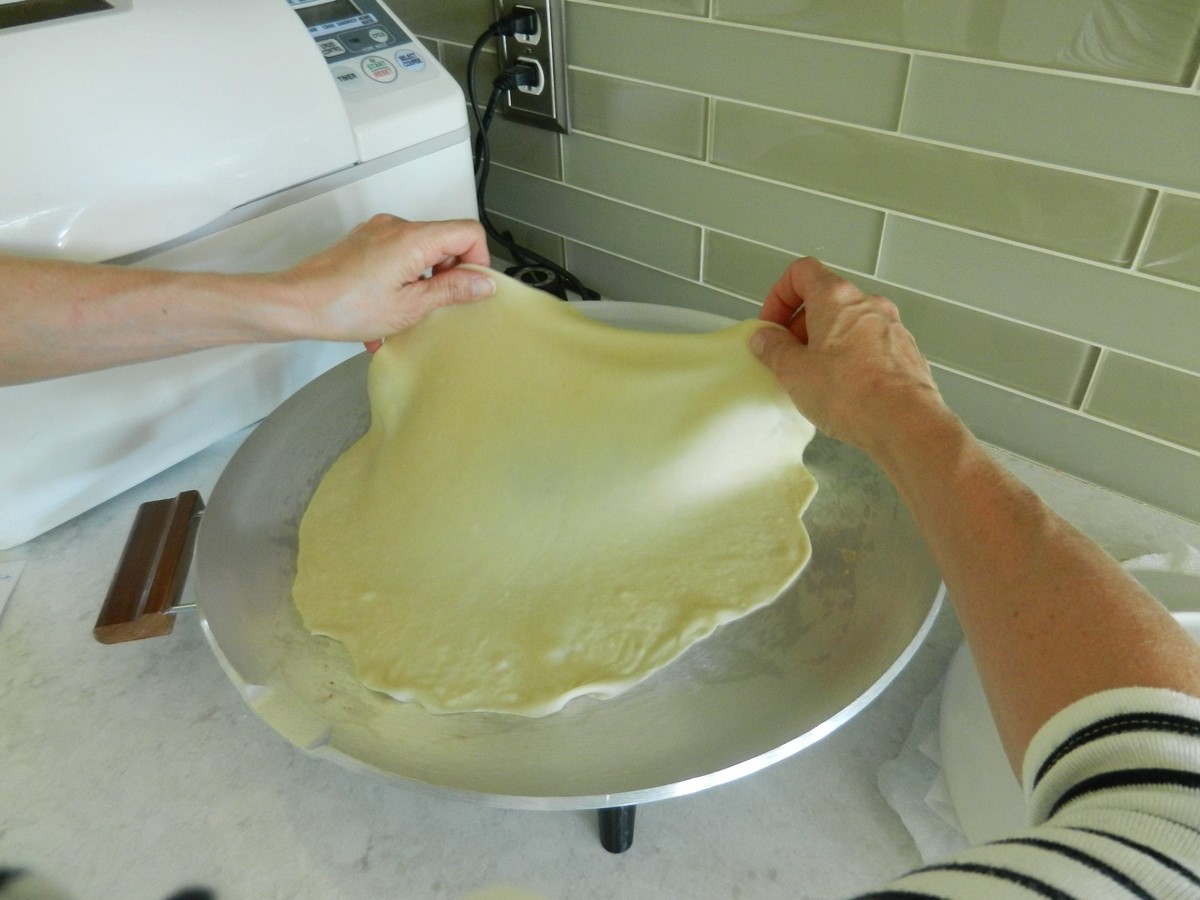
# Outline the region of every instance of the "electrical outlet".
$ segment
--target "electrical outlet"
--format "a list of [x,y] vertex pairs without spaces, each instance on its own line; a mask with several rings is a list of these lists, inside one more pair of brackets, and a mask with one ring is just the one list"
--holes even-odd
[[563,133],[569,132],[564,31],[565,13],[563,0],[494,0],[497,19],[515,10],[530,10],[537,14],[538,28],[532,33],[501,37],[500,46],[500,65],[502,70],[519,62],[526,62],[536,66],[542,77],[539,85],[511,89],[502,99],[501,113],[509,118]]

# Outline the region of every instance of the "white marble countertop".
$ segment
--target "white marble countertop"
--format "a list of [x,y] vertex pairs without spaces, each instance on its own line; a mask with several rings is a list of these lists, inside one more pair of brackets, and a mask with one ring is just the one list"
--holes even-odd
[[[0,555],[0,561],[27,561],[0,623],[0,865],[29,867],[56,879],[80,898],[159,899],[187,884],[209,885],[224,900],[283,898],[461,898],[502,885],[550,898],[825,898],[863,891],[920,863],[915,845],[876,785],[879,766],[897,755],[920,703],[936,688],[961,635],[952,613],[945,609],[915,660],[877,701],[832,736],[767,770],[716,789],[640,807],[633,849],[619,856],[598,845],[595,812],[536,812],[493,809],[354,773],[295,749],[250,711],[221,669],[193,616],[182,615],[170,637],[109,646],[94,642],[91,631],[138,504],[198,487],[205,497],[240,440],[235,436],[50,533]],[[1120,559],[1160,549],[1168,536],[1200,545],[1200,528],[1015,458],[999,454],[1015,471]]]

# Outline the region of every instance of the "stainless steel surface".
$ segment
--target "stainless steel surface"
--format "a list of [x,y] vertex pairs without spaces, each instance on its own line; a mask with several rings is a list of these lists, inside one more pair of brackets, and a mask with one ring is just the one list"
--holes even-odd
[[[360,686],[339,644],[305,632],[290,601],[298,523],[324,471],[368,426],[365,354],[345,362],[300,391],[260,425],[235,455],[213,491],[199,534],[194,578],[205,631],[219,659],[250,705],[283,736],[314,754],[397,779],[500,806],[548,809],[614,807],[681,795],[739,778],[797,752],[849,720],[889,684],[919,646],[943,598],[939,576],[915,528],[883,475],[859,452],[818,436],[805,457],[820,486],[805,519],[815,551],[807,570],[775,603],[725,626],[649,679],[611,701],[577,698],[560,712],[538,720],[494,714],[433,715]],[[598,302],[580,308],[610,323],[653,330],[700,331],[728,323],[719,317],[687,310],[630,303]]]

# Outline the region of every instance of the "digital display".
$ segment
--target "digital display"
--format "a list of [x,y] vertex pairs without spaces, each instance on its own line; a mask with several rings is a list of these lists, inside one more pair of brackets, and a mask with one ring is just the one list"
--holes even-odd
[[299,8],[295,10],[305,25],[310,28],[318,27],[340,21],[362,16],[364,12],[351,0],[329,0],[329,2]]

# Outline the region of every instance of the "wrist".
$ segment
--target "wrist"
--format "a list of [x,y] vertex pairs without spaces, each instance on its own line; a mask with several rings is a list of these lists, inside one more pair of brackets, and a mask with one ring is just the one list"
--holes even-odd
[[[127,329],[129,323],[139,323],[132,331],[173,352],[181,352],[230,344],[275,341],[287,339],[279,330],[278,295],[266,276],[148,269],[128,269],[129,278],[124,290],[113,296],[106,313],[101,301],[94,306],[102,317]],[[102,323],[92,323],[89,327],[94,333],[99,331]]]
[[231,288],[237,295],[235,306],[240,317],[239,326],[245,330],[248,340],[259,342],[282,342],[317,337],[323,332],[323,325],[314,311],[323,308],[314,301],[311,280],[292,278],[286,273],[265,274],[241,276]]
[[892,478],[900,477],[902,469],[912,462],[928,459],[932,453],[945,451],[956,452],[963,442],[972,440],[966,427],[945,403],[936,389],[922,385],[889,396],[886,407],[871,419],[873,428],[858,444]]

